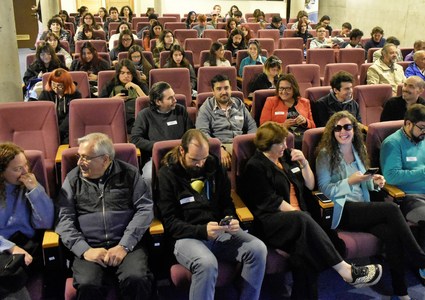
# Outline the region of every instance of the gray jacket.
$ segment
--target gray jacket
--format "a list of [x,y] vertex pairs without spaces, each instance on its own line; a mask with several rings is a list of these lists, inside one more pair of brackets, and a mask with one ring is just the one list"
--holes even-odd
[[255,133],[257,129],[256,123],[246,108],[242,100],[235,97],[231,97],[231,101],[233,102],[232,107],[229,113],[229,119],[226,115],[216,103],[215,97],[209,97],[200,108],[196,122],[196,128],[199,129],[206,134],[208,138],[212,137],[217,138],[223,143],[232,143],[234,137],[243,134]]

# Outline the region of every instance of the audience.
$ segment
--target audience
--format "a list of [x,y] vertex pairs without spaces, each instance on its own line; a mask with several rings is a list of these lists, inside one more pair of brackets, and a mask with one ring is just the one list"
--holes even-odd
[[220,42],[214,42],[211,46],[209,54],[208,60],[204,62],[203,66],[231,66],[230,62],[224,57],[225,52],[224,47]]
[[82,29],[78,34],[77,38],[76,39],[77,41],[84,40],[100,40],[101,38],[97,36],[94,35],[94,33],[93,29],[90,25],[86,24],[84,24]]
[[417,51],[421,50],[425,50],[425,42],[422,40],[416,40],[413,47],[415,48],[409,54],[408,53],[404,59],[404,61],[413,61],[413,54]]
[[249,96],[252,97],[252,93],[258,90],[265,89],[275,89],[279,77],[282,72],[281,60],[277,56],[272,55],[267,58],[264,64],[263,69],[263,73],[259,74],[254,80],[250,87]]
[[265,13],[262,11],[258,9],[257,8],[254,12],[253,16],[254,18],[254,23],[260,23],[260,29],[264,29],[265,27],[266,22],[267,22],[265,18]]
[[99,16],[100,17],[102,22],[105,23],[107,21],[107,17],[109,17],[109,14],[105,7],[100,7],[98,12]]
[[126,5],[122,7],[120,13],[120,17],[126,17],[129,24],[130,23],[132,22],[133,14],[133,13],[130,7],[130,6]]
[[151,51],[150,46],[150,40],[153,39],[158,39],[160,35],[163,30],[163,28],[162,24],[158,21],[154,21],[151,26],[149,30],[149,33],[144,37],[143,42],[143,47],[145,51]]
[[83,13],[89,12],[89,11],[88,7],[84,6],[81,6],[78,10],[77,9],[78,13],[79,14],[74,17],[75,21],[75,25],[78,26],[80,25],[80,21],[81,17],[85,14]]
[[292,25],[291,29],[298,29],[298,22],[302,20],[306,23],[308,27],[306,28],[310,31],[314,29],[310,26],[311,21],[309,20],[308,19],[308,13],[306,11],[302,10],[298,12],[297,17],[297,21]]
[[143,54],[143,49],[138,45],[132,45],[128,51],[128,54],[127,59],[128,59],[132,61],[137,71],[139,71],[141,80],[145,82],[148,86],[149,80],[149,73],[152,68],[153,70],[153,66],[147,61]]
[[248,42],[253,38],[252,34],[252,30],[251,30],[249,25],[247,23],[243,23],[242,25],[241,23],[240,29],[243,33],[244,35],[244,39],[247,43]]
[[[119,25],[117,29],[115,34],[111,35],[110,39],[109,40],[109,50],[112,50],[114,47],[114,42],[117,40],[119,40],[120,34],[123,30],[127,29],[130,30],[129,22],[128,24],[127,21],[122,21]],[[134,34],[132,34],[134,40],[139,38]]]
[[411,76],[418,76],[425,80],[424,74],[425,68],[425,51],[423,50],[419,50],[414,53],[413,58],[414,61],[411,63],[409,65],[405,71],[405,75],[407,79]]
[[198,33],[198,38],[201,38],[205,29],[216,29],[211,25],[207,24],[207,19],[206,15],[202,14],[201,13],[198,17],[199,24],[193,27],[192,29],[196,30]]
[[[395,45],[397,48],[397,58],[396,62],[402,62],[403,60],[403,56],[399,47],[400,46],[400,42],[396,37],[392,36],[391,36],[387,38],[385,44],[391,43]],[[373,53],[373,62],[374,62],[382,57],[382,48]]]
[[377,26],[373,28],[371,32],[371,40],[367,41],[364,48],[365,48],[365,57],[367,60],[368,50],[371,48],[383,48],[383,47],[385,44],[386,39],[382,37],[384,36],[384,31],[381,27]]
[[141,29],[137,34],[138,39],[143,39],[143,33],[145,30],[149,30],[152,25],[155,21],[158,21],[158,18],[156,14],[152,13],[153,14],[150,14],[148,18],[149,24]]
[[196,94],[197,77],[196,76],[195,71],[193,67],[190,63],[185,57],[185,53],[183,47],[178,44],[175,44],[171,47],[170,54],[165,65],[164,64],[164,68],[186,68],[189,70],[190,76],[190,80],[192,92],[192,94]]
[[352,29],[352,25],[348,22],[344,22],[342,25],[341,33],[335,36],[341,38],[345,37],[349,37],[349,35]]
[[241,24],[246,23],[243,20],[242,15],[243,15],[241,11],[237,10],[239,11],[235,11],[233,15],[234,15],[233,17],[235,18],[237,25],[237,27],[240,27]]
[[258,40],[253,40],[249,42],[248,43],[248,56],[241,61],[239,71],[239,76],[242,77],[243,75],[243,68],[248,65],[264,65],[265,62],[267,58],[263,56],[262,55],[262,51],[261,46]]
[[196,12],[194,11],[190,11],[188,14],[188,15],[185,21],[186,25],[186,29],[191,29],[191,24],[194,22],[196,22]]
[[320,26],[326,27],[324,28],[329,31],[329,36],[331,36],[332,32],[332,27],[328,24],[330,24],[330,17],[328,15],[324,15],[319,21],[317,24],[317,27]]
[[131,46],[135,44],[134,37],[131,30],[127,29],[124,29],[124,30],[120,32],[120,36],[119,37],[117,46],[112,49],[109,54],[112,66],[116,65],[118,61],[118,53],[128,51]]
[[350,32],[349,37],[350,40],[345,42],[341,45],[341,48],[345,48],[349,49],[354,48],[360,48],[364,49],[364,46],[360,43],[361,39],[363,36],[363,32],[360,30],[356,28]]
[[56,54],[60,53],[64,55],[65,59],[65,63],[67,68],[71,68],[70,67],[72,63],[72,56],[61,46],[60,41],[58,37],[55,33],[51,32],[50,32],[46,35],[45,40],[45,42],[49,43],[53,48],[54,49]]
[[307,27],[308,29],[307,21],[306,21],[303,19],[301,19],[297,24],[297,28],[295,29],[299,30],[293,34],[293,37],[299,37],[303,39],[304,57],[306,57],[307,45],[307,41],[309,38],[313,38],[313,36],[312,34],[308,32]]
[[282,18],[279,16],[281,15],[275,15],[274,17],[273,15],[270,25],[269,25],[264,29],[279,29],[280,34],[280,38],[283,38],[283,33],[286,28],[287,30],[287,27],[286,26],[282,24]]
[[103,27],[96,23],[96,22],[93,15],[90,13],[88,12],[83,15],[82,21],[77,29],[75,33],[74,40],[77,41],[79,36],[79,34],[83,29],[85,24],[89,25],[93,30],[104,30],[101,28]]
[[237,22],[235,18],[231,17],[232,18],[228,18],[226,24],[225,28],[228,38],[231,34],[231,32],[237,28]]
[[106,38],[109,39],[109,24],[115,22],[121,22],[123,21],[119,15],[118,8],[117,8],[113,6],[109,9],[110,20],[109,18],[104,24],[104,30],[106,34]]
[[236,5],[232,5],[230,9],[223,19],[223,21],[227,21],[227,19],[232,18],[234,18],[234,14],[236,11],[240,11],[238,7]]
[[310,49],[327,48],[333,48],[335,49],[342,45],[344,41],[340,38],[335,37],[331,38],[326,38],[326,30],[324,26],[316,26],[317,37],[313,38],[310,43]]
[[44,33],[43,34],[40,38],[40,40],[45,40],[48,33],[52,33],[56,34],[59,38],[59,40],[67,41],[71,46],[72,40],[71,36],[68,30],[63,29],[63,25],[61,21],[56,18],[51,18],[48,22],[47,26],[49,30]]
[[211,18],[211,22],[210,20],[211,26],[215,29],[217,29],[217,24],[220,23],[218,19],[219,15],[218,11],[212,11],[210,15]]
[[236,63],[236,55],[239,50],[247,48],[243,33],[240,29],[236,29],[234,30],[233,30],[229,37],[226,45],[225,46],[225,50],[228,50],[232,52],[232,65]]
[[166,29],[161,32],[161,33],[158,40],[156,41],[156,45],[152,52],[153,54],[154,61],[156,69],[160,67],[160,53],[164,51],[170,51],[171,47],[174,45],[178,45],[178,41],[174,37],[174,33],[170,30]]

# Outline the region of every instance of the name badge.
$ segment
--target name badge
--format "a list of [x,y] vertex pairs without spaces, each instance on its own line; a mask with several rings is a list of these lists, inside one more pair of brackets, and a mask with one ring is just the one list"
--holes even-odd
[[390,73],[388,72],[386,72],[381,74],[384,76],[389,76]]
[[300,168],[298,167],[296,167],[290,170],[294,173],[300,172]]
[[243,116],[235,116],[235,120],[243,120]]
[[285,112],[283,111],[277,111],[276,110],[275,115],[285,115]]
[[192,202],[196,201],[195,200],[193,196],[189,196],[191,197],[184,198],[180,200],[181,205]]
[[411,161],[417,161],[417,157],[406,157],[406,161],[410,162]]
[[175,121],[171,121],[167,122],[167,126],[177,125],[177,120],[173,120]]

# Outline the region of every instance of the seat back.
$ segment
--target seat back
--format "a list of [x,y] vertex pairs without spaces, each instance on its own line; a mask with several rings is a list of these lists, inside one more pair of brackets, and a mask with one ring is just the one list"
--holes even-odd
[[133,17],[132,19],[132,23],[133,27],[131,27],[137,29],[137,24],[143,22],[149,22],[148,17]]
[[[267,53],[273,53],[273,52],[275,49],[275,41],[271,38],[256,38],[256,40],[260,43],[262,50],[267,50]],[[273,31],[271,30],[266,30],[269,31]],[[251,40],[253,40],[252,38]]]
[[[174,36],[178,41],[180,45],[184,45],[185,44],[185,40],[189,38],[197,38],[198,33],[197,32],[196,30],[190,29],[176,29],[174,32]],[[189,50],[185,47],[184,48],[185,50]]]
[[300,89],[300,94],[303,95],[305,94],[305,90],[310,87],[316,87],[320,86],[320,69],[319,65],[315,64],[295,65],[292,64],[287,66],[287,73],[290,73],[294,75],[296,79]]
[[99,94],[100,92],[107,82],[111,80],[114,76],[115,75],[115,71],[113,70],[109,70],[105,71],[100,71],[98,74],[98,88]]
[[[109,66],[111,63],[109,53],[105,52],[98,52],[98,56],[102,58],[103,59],[108,62]],[[80,55],[80,53],[75,53],[73,57],[74,60],[79,59]],[[126,52],[125,52],[123,53],[128,53]]]
[[64,29],[68,30],[70,33],[72,38],[73,36],[74,38],[75,33],[75,30],[74,23],[70,22],[64,22]]
[[[138,168],[137,150],[134,144],[128,143],[114,143],[115,154],[115,158],[126,162],[133,165]],[[68,173],[77,166],[78,158],[75,156],[78,152],[78,146],[66,149],[62,152],[61,171],[61,178],[63,183]]]
[[412,61],[400,61],[402,62],[397,62],[397,64],[403,67],[403,72],[405,72],[411,62]]
[[186,99],[186,106],[191,106],[192,94],[190,78],[190,73],[188,68],[173,68],[171,73],[169,69],[152,69],[149,73],[149,88],[151,88],[153,84],[162,81],[169,83],[173,89],[175,93],[185,95]]
[[[138,22],[135,28],[137,33],[140,33],[138,32],[142,30],[140,29],[147,27],[145,26],[150,26],[150,23],[148,22]],[[145,32],[148,32],[148,30],[144,30],[142,33],[142,39],[146,36]]]
[[[176,13],[163,13],[163,17],[173,17],[177,20],[174,22],[180,22],[180,14]],[[169,23],[168,21],[167,23]]]
[[[68,73],[71,75],[73,81],[77,84],[77,87],[80,92],[82,96],[82,98],[90,98],[91,96],[90,91],[90,87],[87,72],[81,71],[73,71]],[[50,76],[51,72],[46,72],[45,74],[44,72],[42,79],[43,83],[43,87],[44,87],[48,80],[49,75]]]
[[382,142],[390,135],[402,127],[404,123],[404,120],[393,121],[381,122],[373,123],[368,126],[368,129],[366,141],[366,145],[371,167],[380,167],[380,151]]
[[212,40],[209,38],[204,38],[200,39],[196,38],[187,38],[184,42],[184,48],[185,50],[189,50],[193,52],[193,59],[195,67],[196,69],[199,65],[200,63],[200,52],[203,50],[210,50],[210,48],[212,44]]
[[382,49],[380,48],[370,48],[368,49],[367,58],[367,63],[372,63],[373,61],[373,53],[376,51]]
[[360,41],[360,42],[363,46],[364,47],[367,41],[371,40],[371,37],[362,37]]
[[325,127],[318,127],[320,128],[315,128],[305,131],[303,138],[302,149],[302,151],[305,157],[308,161],[311,169],[315,174],[316,158],[315,151],[322,137]]
[[162,24],[164,25],[165,24],[169,22],[177,22],[181,19],[180,18],[178,19],[177,20],[175,16],[165,16],[161,17],[158,17],[158,21]]
[[[239,73],[240,65],[242,60],[247,57],[248,57],[248,50],[246,49],[240,49],[242,50],[238,50],[236,54],[236,68],[238,75]],[[268,53],[267,50],[263,49],[262,48],[262,53],[261,55],[265,57],[268,57]],[[229,60],[230,62],[232,61],[230,60]]]
[[338,63],[353,63],[357,64],[358,68],[365,62],[365,52],[363,48],[354,48],[348,49],[350,48],[339,49],[338,59]]
[[259,29],[257,33],[258,38],[270,38],[274,40],[275,44],[275,49],[278,49],[279,45],[280,33],[279,29]]
[[[290,48],[300,49],[302,52],[303,50],[303,39],[299,37],[287,37],[285,38],[280,38],[279,41],[279,49],[292,49]],[[285,33],[288,29],[283,32]]]
[[166,29],[170,30],[174,33],[175,30],[178,29],[186,29],[186,24],[182,22],[168,22],[164,24],[164,29]]
[[282,62],[281,64],[282,68],[282,70],[286,70],[286,66],[290,64],[302,64],[303,62],[303,51],[300,49],[275,49],[273,53],[273,55],[277,56]]
[[310,100],[311,107],[313,108],[313,104],[318,101],[318,100],[324,96],[328,95],[330,91],[331,87],[332,86],[322,86],[318,87],[315,87],[307,88],[305,92],[305,98]]
[[258,126],[260,126],[260,119],[262,111],[263,108],[266,101],[267,97],[270,97],[275,96],[277,90],[273,89],[265,89],[263,90],[258,90],[253,93],[253,99],[251,111],[251,114],[257,125]]
[[399,48],[402,54],[403,58],[404,58],[414,50],[414,48],[412,47],[401,47]]
[[44,155],[41,151],[37,150],[24,150],[25,156],[27,157],[28,163],[30,167],[31,172],[34,174],[39,184],[41,184],[44,188],[47,194],[50,196],[49,186],[48,182],[48,178],[45,164]]
[[330,85],[330,81],[333,75],[338,72],[341,71],[345,71],[353,75],[354,81],[353,86],[358,85],[358,65],[354,63],[332,63],[326,65],[325,70],[323,85],[327,86]]
[[211,83],[211,79],[215,76],[219,74],[224,74],[228,76],[231,82],[232,91],[237,91],[236,71],[235,67],[224,67],[219,66],[215,67],[200,67],[198,71],[198,76],[197,89],[198,93],[208,92],[212,91]]
[[379,84],[375,85],[359,85],[354,88],[353,93],[353,97],[358,103],[360,107],[360,112],[362,119],[362,123],[367,126],[370,124],[375,123],[380,121],[380,117],[383,110],[383,106],[388,99],[392,97],[392,89],[391,85],[387,84]]
[[262,29],[261,28],[261,24],[259,23],[250,22],[246,23],[248,24],[250,28],[254,33],[255,36],[257,36],[258,32],[258,30]]
[[324,49],[309,49],[307,50],[306,63],[309,64],[316,64],[320,66],[320,77],[324,77],[325,75],[325,67],[326,65],[331,63],[335,63],[335,53],[333,49],[326,49],[322,48]]
[[218,41],[219,38],[225,38],[227,37],[227,33],[226,30],[222,29],[205,29],[203,32],[202,38],[209,38],[211,39],[213,43],[217,41]]
[[[148,107],[149,107],[149,96],[144,96],[136,98],[135,109],[135,117],[137,117],[138,113],[142,110]],[[186,99],[185,95],[181,94],[175,94],[175,96],[177,103],[182,105],[186,107]]]
[[102,30],[93,30],[93,36],[96,37],[100,38],[102,40],[106,41],[106,33]]
[[[215,96],[214,95],[212,91],[208,92],[199,93],[197,94],[196,103],[196,114],[198,113],[199,109],[206,100],[207,98]],[[239,91],[232,91],[231,94],[232,97],[235,97],[241,99],[243,102],[244,97],[243,93]]]
[[[96,48],[97,52],[108,52],[106,40],[91,40],[92,45]],[[75,46],[75,53],[81,53],[81,48],[84,43],[88,41],[80,40],[82,41],[76,41]]]
[[263,72],[263,65],[248,65],[243,68],[243,71],[242,92],[245,98],[248,98],[250,88],[254,80],[257,76]]
[[341,34],[342,30],[343,29],[333,29],[332,32],[331,37],[335,37],[340,34]]
[[370,66],[374,64],[372,63],[365,63],[360,66],[359,75],[359,84],[362,85],[366,85],[367,83],[367,72]]
[[283,38],[292,38],[294,34],[299,30],[295,29],[290,29],[290,27],[287,28],[289,29],[284,30],[283,34]]
[[127,143],[127,130],[124,103],[121,99],[113,98],[97,98],[95,99],[78,99],[71,101],[70,106],[69,129],[69,141],[70,147],[77,147],[78,143],[77,139],[82,137],[90,133],[101,132],[108,135],[114,143]]

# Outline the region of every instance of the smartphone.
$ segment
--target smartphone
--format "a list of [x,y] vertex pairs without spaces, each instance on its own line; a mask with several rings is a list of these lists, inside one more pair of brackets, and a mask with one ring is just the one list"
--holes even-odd
[[369,168],[363,175],[369,175],[376,174],[379,170],[379,168],[377,167],[373,168]]
[[318,192],[320,193],[315,193],[314,196],[323,203],[328,203],[332,202],[325,194]]
[[128,90],[127,89],[123,89],[122,88],[121,93],[125,95],[122,96],[128,96]]
[[219,226],[228,226],[233,218],[232,216],[228,216],[224,218],[220,221]]

